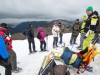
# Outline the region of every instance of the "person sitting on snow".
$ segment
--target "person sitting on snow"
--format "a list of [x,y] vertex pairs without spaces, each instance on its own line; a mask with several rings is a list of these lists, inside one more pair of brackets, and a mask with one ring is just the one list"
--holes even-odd
[[3,36],[5,43],[7,51],[8,51],[9,56],[8,60],[9,58],[9,62],[11,62],[12,68],[12,72],[17,73],[21,71],[22,69],[18,67],[17,66],[17,57],[15,52],[12,48],[12,38],[8,30],[8,25],[6,23],[2,23],[0,29],[0,34],[3,34]]

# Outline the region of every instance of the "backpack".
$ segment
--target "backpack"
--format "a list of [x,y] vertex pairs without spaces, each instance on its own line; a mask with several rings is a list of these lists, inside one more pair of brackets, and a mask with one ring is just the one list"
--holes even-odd
[[28,28],[27,28],[24,33],[24,35],[28,38],[30,38],[32,36],[31,33],[30,29]]
[[100,33],[100,15],[99,17],[99,22],[97,28],[98,33]]
[[70,72],[67,70],[67,66],[63,65],[55,65],[54,68],[54,75],[70,75]]
[[40,32],[38,32],[37,37],[37,39],[41,39]]

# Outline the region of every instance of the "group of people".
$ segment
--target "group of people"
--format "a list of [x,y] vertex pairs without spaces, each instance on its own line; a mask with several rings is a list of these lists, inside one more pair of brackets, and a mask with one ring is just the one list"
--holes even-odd
[[[72,34],[70,42],[71,46],[72,44],[76,44],[76,40],[78,35],[80,34],[78,33],[81,33],[80,44],[77,48],[83,50],[79,52],[82,54],[83,54],[87,52],[88,52],[88,48],[90,47],[90,43],[93,38],[96,32],[99,36],[100,30],[98,30],[99,18],[98,12],[97,11],[93,11],[93,7],[89,6],[86,10],[86,12],[88,16],[87,20],[86,17],[87,16],[83,16],[82,20],[82,24],[80,26],[79,19],[76,19],[76,21],[74,25],[72,27]],[[17,66],[17,59],[16,54],[12,48],[12,38],[9,32],[8,27],[6,23],[2,23],[0,29],[0,65],[4,66],[6,68],[5,73],[5,75],[11,75],[11,72],[19,73],[18,72],[23,69],[18,67]],[[58,46],[58,38],[60,38],[59,44],[62,44],[62,39],[64,30],[64,26],[60,23],[62,22],[56,23],[58,22],[54,22],[54,24],[52,28],[53,40],[53,48],[59,47]],[[38,52],[37,51],[35,47],[34,35],[34,31],[32,25],[33,24],[29,24],[27,29],[22,33],[27,37],[29,45],[29,52],[30,54],[34,52]],[[49,34],[45,34],[43,28],[41,27],[39,27],[38,30],[39,31],[37,35],[38,40],[39,38],[40,43],[40,47],[41,51],[45,51],[47,50],[46,48],[46,44],[45,37],[49,36],[47,35]],[[31,49],[31,45],[32,43],[32,48],[34,49]]]
[[[62,44],[62,38],[64,30],[64,26],[60,24],[62,23],[60,21],[58,25],[57,22],[54,22],[53,29],[52,27],[53,40],[54,38],[53,43],[53,48],[58,47],[57,42],[58,44],[58,38],[60,35],[60,39],[59,44]],[[29,46],[29,54],[36,52],[37,52],[36,48],[35,47],[34,34],[34,30],[32,26],[32,24],[29,24],[26,30],[24,30],[23,34],[25,35],[28,40]],[[38,30],[37,39],[39,39],[40,43],[40,52],[47,51],[49,50],[46,48],[47,44],[47,41],[45,41],[45,37],[48,41],[48,34],[45,34],[44,29],[43,31],[43,27],[38,27]],[[31,49],[31,45],[32,43],[33,50]]]
[[82,24],[79,23],[79,19],[76,19],[75,23],[72,27],[72,35],[70,41],[71,46],[73,44],[77,44],[76,41],[77,38],[80,32],[80,44],[77,48],[80,50],[84,50],[82,51],[86,50],[87,52],[87,50],[90,46],[90,43],[94,37],[95,34],[99,34],[100,32],[100,31],[99,27],[100,29],[99,24],[99,15],[97,11],[93,11],[93,7],[91,6],[89,6],[86,10],[86,12],[88,17],[87,19],[85,14],[82,18]]

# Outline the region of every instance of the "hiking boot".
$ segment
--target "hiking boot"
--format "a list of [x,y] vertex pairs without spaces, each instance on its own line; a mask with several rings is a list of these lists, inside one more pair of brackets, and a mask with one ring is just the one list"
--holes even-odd
[[36,50],[32,52],[38,52]]
[[18,73],[23,69],[18,67],[15,69],[11,71],[14,73]]
[[81,46],[77,46],[77,48],[81,48]]

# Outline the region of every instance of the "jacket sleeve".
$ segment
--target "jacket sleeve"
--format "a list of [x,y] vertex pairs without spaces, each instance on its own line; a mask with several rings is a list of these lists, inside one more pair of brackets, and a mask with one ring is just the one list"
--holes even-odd
[[2,37],[0,35],[0,56],[4,59],[8,58],[8,53],[6,49],[4,41]]

